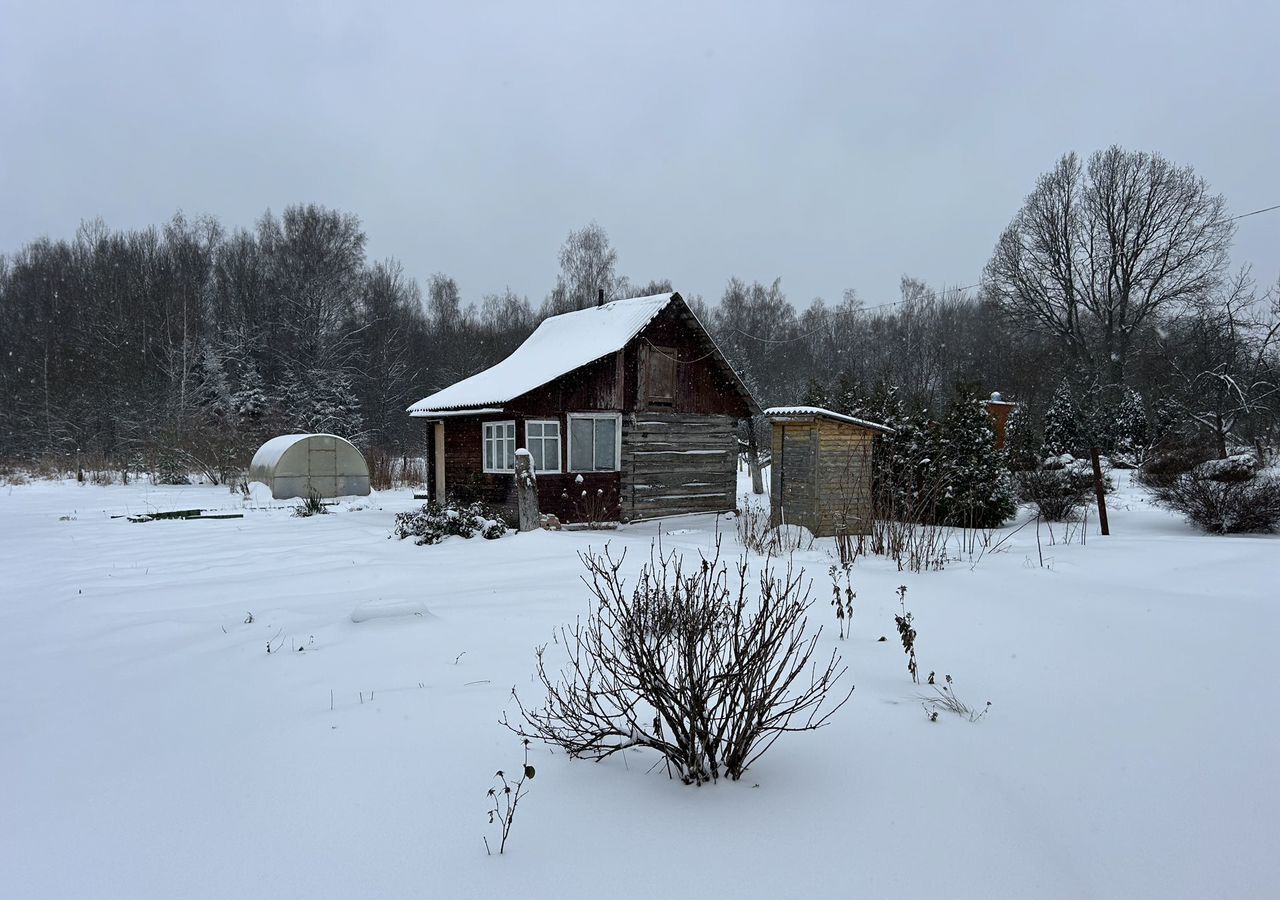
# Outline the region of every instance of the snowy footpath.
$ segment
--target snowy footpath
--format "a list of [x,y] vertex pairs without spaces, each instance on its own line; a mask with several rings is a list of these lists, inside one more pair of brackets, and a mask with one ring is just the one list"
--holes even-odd
[[[739,554],[731,521],[706,515],[595,533],[539,533],[421,547],[388,538],[395,513],[415,506],[409,492],[383,493],[311,519],[292,518],[289,508],[252,508],[239,519],[133,522],[116,515],[194,507],[240,509],[224,488],[37,484],[0,488],[0,893],[4,898],[552,898],[603,897],[1235,898],[1280,896],[1280,708],[1273,654],[1280,631],[1280,538],[1264,536],[1204,537],[1150,503],[1122,477],[1111,510],[1113,536],[1065,546],[1025,527],[975,565],[957,541],[946,571],[910,575],[881,559],[859,559],[852,576],[857,598],[851,637],[839,642],[829,599],[830,542],[795,557],[812,577],[824,647],[842,650],[857,691],[827,729],[783,738],[740,782],[686,788],[637,750],[594,765],[534,746],[537,776],[519,809],[506,856],[485,856],[487,790],[495,770],[521,761],[520,741],[498,724],[513,687],[534,701],[534,648],[590,607],[576,553],[608,542],[637,566],[660,531],[665,547],[707,552],[721,530],[728,560]],[[921,673],[952,674],[961,697],[991,712],[975,724],[946,713],[929,722],[893,627],[900,583],[915,619]]]

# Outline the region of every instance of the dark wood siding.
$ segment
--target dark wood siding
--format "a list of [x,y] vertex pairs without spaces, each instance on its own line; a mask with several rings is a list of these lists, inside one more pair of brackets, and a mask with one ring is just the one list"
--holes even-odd
[[622,465],[622,509],[629,519],[641,519],[683,514],[728,511],[736,508],[736,452],[735,420],[730,416],[694,416],[676,413],[645,411],[626,415],[623,420]]
[[[445,451],[446,481],[450,497],[461,502],[480,501],[513,517],[516,513],[517,503],[513,474],[483,472],[482,423],[486,421],[509,421],[516,417],[517,447],[526,444],[525,419],[504,413],[475,417],[456,417],[445,421]],[[620,498],[620,472],[570,473],[566,472],[567,436],[567,417],[553,413],[529,418],[558,420],[561,425],[561,474],[537,474],[540,512],[556,515],[562,522],[570,523],[579,521],[585,500],[582,496],[584,491],[604,507],[606,519],[616,521],[621,517]]]
[[444,450],[446,487],[450,499],[468,503],[477,500],[493,507],[515,509],[514,476],[483,473],[483,456],[482,421],[510,421],[510,416],[495,415],[482,418],[458,417],[444,420]]
[[670,412],[707,415],[726,415],[742,419],[752,412],[741,397],[734,376],[714,355],[714,346],[684,305],[676,302],[659,314],[626,348],[628,377],[624,386],[626,409],[640,411],[647,408],[644,380],[647,360],[659,347],[664,354],[674,355],[679,361],[675,366],[674,406],[656,407]]
[[597,411],[619,411],[623,409],[621,393],[617,383],[620,376],[625,379],[625,368],[621,372],[617,362],[617,354],[610,354],[605,357],[571,372],[517,398],[505,405],[505,410],[518,416],[538,417],[551,416],[568,412]]

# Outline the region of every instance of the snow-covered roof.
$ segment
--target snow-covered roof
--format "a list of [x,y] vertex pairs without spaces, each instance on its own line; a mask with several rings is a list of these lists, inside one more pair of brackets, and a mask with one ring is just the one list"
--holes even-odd
[[820,417],[851,424],[893,435],[894,429],[881,424],[838,413],[824,408],[813,406],[780,406],[766,409],[763,414],[771,418],[778,417]]
[[494,366],[469,377],[415,403],[407,410],[411,416],[430,417],[443,411],[482,406],[499,406],[578,368],[621,349],[679,295],[673,292],[651,296],[619,300],[599,306],[555,316],[544,320],[527,340],[508,357]]
[[278,465],[286,452],[299,443],[315,438],[331,438],[337,443],[349,446],[355,449],[351,442],[340,436],[327,433],[298,433],[277,436],[266,441],[257,451],[252,458],[250,466],[251,471],[259,467],[274,467]]
[[282,435],[269,439],[257,451],[251,461],[251,469],[259,467],[273,467],[277,465],[283,456],[292,446],[312,436],[307,433]]

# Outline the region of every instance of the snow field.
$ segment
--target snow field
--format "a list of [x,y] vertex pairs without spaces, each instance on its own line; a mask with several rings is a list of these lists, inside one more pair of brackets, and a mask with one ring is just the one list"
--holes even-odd
[[[1036,547],[1034,528],[1023,528],[999,554],[914,576],[881,559],[858,560],[852,637],[840,643],[828,601],[829,539],[795,558],[815,580],[812,619],[844,654],[856,692],[828,729],[784,738],[741,781],[693,789],[669,780],[642,751],[596,765],[533,747],[537,776],[520,807],[505,858],[484,856],[486,793],[493,772],[521,760],[519,741],[498,724],[513,686],[532,701],[534,648],[589,608],[576,552],[609,542],[635,572],[660,529],[665,547],[708,551],[720,526],[727,560],[737,557],[731,522],[695,516],[601,532],[539,533],[421,547],[388,538],[394,514],[415,505],[408,492],[380,493],[309,519],[292,518],[287,504],[256,504],[243,519],[133,524],[109,516],[155,509],[241,506],[224,488],[33,484],[0,490],[0,811],[0,895],[16,897],[586,897],[619,890],[641,897],[1271,897],[1280,872],[1273,849],[1280,735],[1269,656],[1280,626],[1275,598],[1280,546],[1277,537],[1203,537],[1155,507],[1121,475],[1111,511],[1113,535],[1080,545]],[[950,673],[963,700],[993,708],[977,725],[947,714],[929,724],[892,625],[900,583],[915,618],[921,672]]]

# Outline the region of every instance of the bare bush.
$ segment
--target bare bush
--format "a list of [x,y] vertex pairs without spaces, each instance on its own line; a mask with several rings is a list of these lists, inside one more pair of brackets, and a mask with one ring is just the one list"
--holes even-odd
[[759,503],[747,502],[739,509],[735,524],[738,541],[746,549],[766,557],[780,558],[794,551],[807,551],[813,548],[813,536],[808,530],[798,526],[789,525],[771,526],[770,510]]
[[406,487],[415,487],[425,483],[425,469],[423,459],[406,455],[396,456],[386,449],[377,446],[371,446],[363,451],[368,466],[371,489],[382,490]]
[[1197,466],[1194,471],[1195,477],[1218,482],[1236,482],[1247,481],[1255,477],[1258,471],[1258,457],[1250,453],[1240,453],[1221,459],[1209,460]]
[[631,747],[652,748],[684,783],[696,785],[727,777],[736,781],[782,734],[820,729],[848,700],[854,687],[842,692],[838,685],[847,671],[838,653],[815,660],[820,628],[809,631],[807,613],[812,603],[801,571],[776,577],[768,565],[759,572],[758,593],[753,590],[746,561],[738,563],[734,588],[717,549],[713,558],[701,558],[689,573],[679,555],[651,555],[634,588],[625,589],[620,572],[623,560],[589,552],[580,556],[589,574],[585,580],[599,604],[588,620],[560,630],[557,642],[568,656],[562,670],[552,673],[546,645],[538,649],[536,675],[546,693],[542,705],[526,707],[512,690],[523,722],[507,726],[517,733],[560,747],[573,757],[600,760]]
[[1221,482],[1187,473],[1153,489],[1158,502],[1182,514],[1188,521],[1207,532],[1221,534],[1275,531],[1280,524],[1280,477],[1260,476],[1244,481]]
[[947,546],[952,529],[939,523],[934,500],[935,492],[932,488],[912,496],[888,489],[877,492],[869,544],[869,552],[894,559],[899,571],[918,572],[943,569],[948,559]]
[[419,457],[412,457],[405,455],[399,461],[399,469],[398,473],[400,486],[418,486],[426,483],[426,468],[424,460]]
[[385,490],[393,487],[393,474],[394,460],[388,451],[379,447],[370,447],[365,450],[364,455],[368,467],[370,487],[374,490]]
[[1181,475],[1188,473],[1208,458],[1208,451],[1198,447],[1169,450],[1150,456],[1138,471],[1137,477],[1140,483],[1155,489],[1170,485]]
[[1077,520],[1090,498],[1092,485],[1075,476],[1065,468],[1052,469],[1039,468],[1018,473],[1016,479],[1020,499],[1033,505],[1043,520],[1054,522],[1065,522]]

